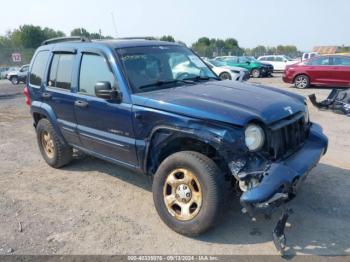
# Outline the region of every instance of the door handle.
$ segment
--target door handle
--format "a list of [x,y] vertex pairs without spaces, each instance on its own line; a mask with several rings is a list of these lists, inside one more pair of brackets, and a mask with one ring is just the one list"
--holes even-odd
[[75,101],[74,105],[77,107],[84,108],[86,108],[88,106],[88,102],[80,100],[76,100],[78,101]]
[[42,98],[47,99],[51,99],[52,96],[51,93],[48,93],[46,92],[42,94]]

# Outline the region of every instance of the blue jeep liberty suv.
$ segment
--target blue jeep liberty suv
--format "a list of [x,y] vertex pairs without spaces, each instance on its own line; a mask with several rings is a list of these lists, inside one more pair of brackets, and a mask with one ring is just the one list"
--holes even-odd
[[[223,201],[224,183],[229,182],[240,195],[241,210],[254,216],[258,214],[269,214],[294,197],[300,183],[326,152],[328,141],[320,126],[310,121],[305,97],[276,88],[226,80],[222,81],[195,53],[181,44],[142,39],[125,39],[94,41],[84,38],[47,39],[37,50],[31,62],[25,95],[33,117],[39,148],[44,159],[51,167],[60,168],[72,160],[73,148],[88,154],[130,168],[136,172],[153,176],[153,195],[155,207],[160,217],[170,228],[182,234],[191,236],[201,234],[215,224]],[[289,213],[285,210],[274,231],[275,244],[280,250],[285,246],[284,227]]]

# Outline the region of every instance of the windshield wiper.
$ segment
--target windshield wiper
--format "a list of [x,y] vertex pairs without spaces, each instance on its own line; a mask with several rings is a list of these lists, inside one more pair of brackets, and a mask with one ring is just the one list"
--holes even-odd
[[186,80],[188,79],[179,80],[181,79],[176,79],[174,80],[159,80],[155,82],[150,84],[144,85],[139,86],[138,89],[142,89],[155,86],[161,86],[169,84],[183,83],[190,84],[194,82],[190,81]]
[[219,80],[221,79],[217,77],[213,77],[195,76],[197,77],[186,78],[182,80],[197,81],[204,81],[213,80],[211,79],[215,80]]

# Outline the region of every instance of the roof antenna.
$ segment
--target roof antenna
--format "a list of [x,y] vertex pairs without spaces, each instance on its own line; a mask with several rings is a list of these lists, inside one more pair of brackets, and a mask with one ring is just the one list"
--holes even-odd
[[111,11],[112,21],[115,33],[115,36],[116,38],[118,34],[117,31],[116,23],[115,19],[113,11],[112,13]]

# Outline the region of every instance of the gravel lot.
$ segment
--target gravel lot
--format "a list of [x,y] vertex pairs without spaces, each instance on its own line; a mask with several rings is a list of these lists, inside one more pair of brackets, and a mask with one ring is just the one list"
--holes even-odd
[[[0,248],[0,254],[194,254],[277,254],[272,241],[271,232],[277,217],[272,220],[259,220],[254,222],[246,215],[241,214],[238,200],[233,194],[227,196],[226,211],[215,229],[198,238],[189,238],[176,234],[165,226],[156,213],[153,204],[150,179],[136,174],[109,163],[91,157],[79,156],[68,166],[60,170],[56,170],[46,165],[39,152],[29,110],[21,94],[23,86],[14,87],[4,80],[0,80]],[[301,189],[298,196],[291,204],[295,212],[290,218],[286,232],[289,249],[288,254],[325,254],[329,255],[350,254],[350,138],[350,119],[344,116],[318,110],[310,106],[311,119],[321,124],[330,141],[328,153],[310,175]],[[325,98],[330,91],[325,89],[296,90],[289,85],[283,84],[279,74],[273,78],[249,80],[283,88],[306,95],[314,93],[320,98]]]

